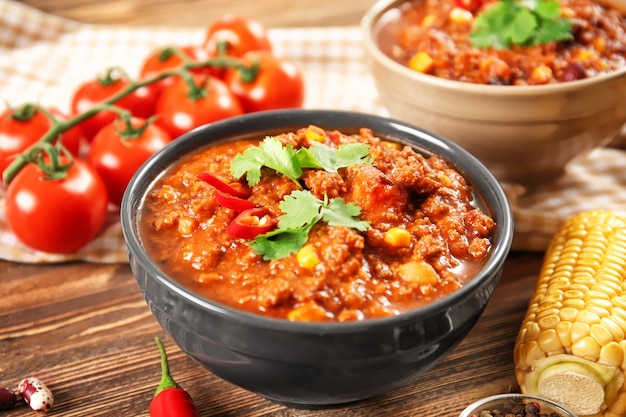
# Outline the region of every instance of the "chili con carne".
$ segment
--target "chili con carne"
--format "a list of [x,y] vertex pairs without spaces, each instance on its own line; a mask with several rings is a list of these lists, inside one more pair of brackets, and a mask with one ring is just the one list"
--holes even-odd
[[[213,301],[249,312],[282,319],[304,321],[354,321],[393,315],[428,304],[457,290],[475,275],[488,257],[496,224],[483,210],[470,185],[455,167],[437,156],[424,155],[389,138],[381,138],[365,127],[350,134],[308,126],[273,137],[273,141],[266,143],[266,135],[241,138],[195,150],[181,158],[164,172],[144,197],[139,227],[145,249],[160,267],[183,285]],[[312,131],[316,140],[332,149],[366,149],[367,153],[336,169],[305,166],[295,177],[273,168],[255,169],[249,196],[243,198],[255,204],[254,208],[238,212],[219,203],[217,189],[206,185],[197,175],[210,167],[211,175],[223,178],[218,185],[247,179],[233,173],[232,165],[239,156],[266,152],[268,143],[275,157],[281,147],[294,154],[311,148]],[[398,237],[398,229],[410,235]]]

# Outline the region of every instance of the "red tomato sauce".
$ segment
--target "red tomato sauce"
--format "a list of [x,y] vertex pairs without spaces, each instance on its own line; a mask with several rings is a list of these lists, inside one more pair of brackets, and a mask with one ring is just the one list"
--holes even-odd
[[[470,83],[500,85],[543,85],[578,80],[612,72],[624,66],[626,59],[626,22],[621,12],[589,0],[560,0],[561,14],[573,22],[572,30],[573,40],[558,42],[554,41],[539,45],[526,47],[513,45],[508,49],[483,49],[473,46],[469,38],[477,12],[472,13],[458,7],[457,0],[426,0],[409,2],[390,13],[381,26],[378,39],[381,50],[400,63],[411,67],[410,60],[419,53],[423,53],[419,71],[436,77]],[[483,10],[495,1],[487,0],[482,6]]]
[[[274,137],[296,149],[309,146],[312,137],[334,147],[344,143],[363,143],[368,145],[372,164],[355,164],[331,173],[321,169],[305,169],[298,183],[270,169],[263,169],[260,182],[250,188],[249,200],[277,216],[281,215],[279,204],[293,190],[306,189],[320,199],[340,197],[361,207],[359,218],[369,222],[369,228],[363,232],[344,226],[332,226],[320,221],[310,230],[306,244],[320,262],[307,264],[295,253],[281,259],[265,260],[251,248],[249,240],[231,237],[226,230],[238,213],[216,202],[216,189],[197,177],[204,170],[236,182],[229,170],[234,157],[263,139],[239,139],[233,142],[203,148],[181,159],[160,177],[146,195],[141,214],[140,233],[147,251],[162,269],[185,286],[211,300],[253,313],[296,321],[353,321],[394,315],[432,302],[458,289],[474,276],[491,250],[491,238],[496,226],[493,220],[473,204],[472,189],[460,173],[440,158],[416,153],[412,148],[375,137],[369,129],[361,129],[357,135],[326,131],[312,126]],[[408,240],[390,238],[395,227],[409,232]]]

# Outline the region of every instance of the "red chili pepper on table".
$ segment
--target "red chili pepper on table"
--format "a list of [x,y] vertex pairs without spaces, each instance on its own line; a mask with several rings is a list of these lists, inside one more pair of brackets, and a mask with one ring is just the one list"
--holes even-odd
[[186,391],[179,387],[170,374],[167,358],[164,346],[159,338],[154,337],[160,352],[162,377],[149,407],[150,417],[201,417],[195,406],[191,397]]
[[230,222],[227,228],[227,233],[232,237],[237,238],[241,238],[250,240],[261,234],[263,234],[269,231],[275,226],[277,222],[266,207],[255,207],[242,212]]

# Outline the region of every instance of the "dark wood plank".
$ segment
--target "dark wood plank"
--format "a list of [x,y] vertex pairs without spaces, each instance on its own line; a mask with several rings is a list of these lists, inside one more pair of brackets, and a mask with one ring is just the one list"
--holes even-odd
[[[442,362],[414,383],[382,396],[336,409],[314,411],[291,409],[268,401],[218,378],[184,355],[162,331],[151,315],[127,265],[99,265],[80,263],[56,265],[24,265],[0,261],[0,385],[12,386],[25,376],[37,376],[48,382],[56,397],[57,404],[48,416],[109,416],[113,415],[148,416],[149,402],[159,379],[160,370],[154,336],[162,337],[169,353],[172,371],[179,384],[188,390],[196,402],[203,416],[308,416],[327,417],[383,415],[388,416],[456,416],[466,404],[482,396],[516,389],[512,353],[516,334],[524,314],[541,262],[540,254],[514,253],[507,262],[502,280],[482,318],[465,340]],[[23,416],[26,410],[24,405],[2,415],[9,417]]]

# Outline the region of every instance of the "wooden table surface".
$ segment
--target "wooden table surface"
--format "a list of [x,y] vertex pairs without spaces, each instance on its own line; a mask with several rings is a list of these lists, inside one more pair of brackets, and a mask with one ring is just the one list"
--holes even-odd
[[[48,416],[148,416],[149,403],[161,375],[154,336],[161,336],[169,353],[171,370],[177,382],[192,395],[202,416],[312,416],[316,417],[369,416],[386,416],[455,417],[469,403],[483,396],[516,390],[512,353],[515,339],[542,261],[541,253],[512,253],[506,263],[502,280],[480,321],[464,341],[442,362],[414,383],[382,396],[340,408],[316,411],[292,409],[271,402],[219,379],[184,355],[163,332],[148,310],[128,265],[76,263],[49,265],[31,265],[0,261],[0,386],[14,387],[22,377],[36,376],[47,382],[56,397],[55,406]],[[87,22],[147,25],[187,25],[204,26],[210,17],[233,11],[256,16],[269,27],[355,25],[370,2],[362,0],[273,0],[253,1],[217,0],[179,1],[153,0],[112,0],[93,2],[85,0],[26,0],[28,4],[59,15]],[[36,415],[23,405],[0,415],[8,417]]]

